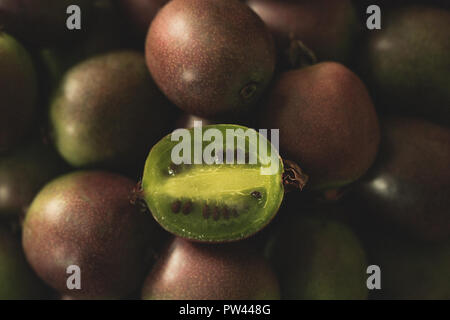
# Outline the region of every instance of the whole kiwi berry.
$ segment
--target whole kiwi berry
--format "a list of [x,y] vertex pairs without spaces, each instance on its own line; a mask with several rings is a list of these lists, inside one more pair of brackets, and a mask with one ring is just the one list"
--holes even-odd
[[392,114],[421,116],[446,125],[450,125],[450,72],[450,60],[448,56],[450,49],[450,11],[433,7],[421,6],[407,6],[388,12],[384,18],[382,29],[371,32],[362,55],[361,72],[378,104],[382,107],[382,111]]
[[37,100],[37,83],[36,72],[31,57],[22,45],[9,35],[0,31],[0,114],[0,154],[11,147],[25,135],[32,122],[35,115]]
[[366,255],[361,243],[350,228],[345,224],[329,217],[322,211],[310,208],[308,213],[300,214],[287,209],[289,214],[280,224],[267,252],[269,258],[280,281],[282,299],[297,300],[338,300],[349,299],[353,300],[366,299],[368,295],[366,284],[367,275],[366,270],[367,266]]
[[246,2],[262,19],[266,24],[274,36],[281,59],[285,59],[285,55],[290,49],[290,42],[293,40],[300,40],[315,53],[319,60],[330,60],[344,62],[349,62],[355,42],[360,30],[357,24],[357,13],[350,0],[318,0],[314,1],[302,0],[247,0]]
[[[28,43],[35,45],[40,45],[57,44],[66,41],[72,40],[81,33],[88,28],[89,17],[92,9],[93,0],[19,0],[2,0],[0,3],[0,24],[3,29]],[[81,11],[81,30],[69,30],[66,24],[66,22],[70,15],[67,12],[68,6],[75,5],[79,7]]]
[[20,238],[17,237],[12,233],[1,225],[0,226],[0,300],[8,300],[41,299],[49,297],[49,291],[34,273],[28,264],[23,253],[20,242]]
[[170,118],[173,114],[171,105],[164,97],[153,82],[146,67],[144,58],[141,53],[132,51],[117,51],[93,57],[74,66],[66,73],[52,101],[50,108],[50,115],[51,133],[58,151],[67,162],[76,167],[104,167],[116,169],[129,168],[144,163],[146,154],[153,144],[169,128]]
[[52,147],[39,141],[34,141],[26,145],[19,147],[9,154],[0,157],[0,217],[7,217],[16,216],[23,217],[36,194],[45,184],[66,170],[66,165]]
[[[35,198],[25,218],[23,229],[23,245],[27,259],[38,275],[61,294],[83,299],[114,299],[126,297],[139,287],[151,265],[153,256],[162,239],[160,231],[150,216],[140,211],[138,207],[131,203],[133,196],[132,192],[135,185],[132,180],[116,174],[98,171],[81,171],[62,176],[46,185]],[[81,290],[70,290],[67,285],[68,277],[67,268],[74,265],[80,268]]]
[[300,164],[310,177],[309,189],[322,190],[338,188],[355,181],[363,175],[372,164],[377,154],[380,137],[378,119],[371,99],[365,86],[357,76],[343,65],[332,62],[323,62],[301,69],[282,73],[271,88],[265,101],[265,108],[261,116],[260,124],[265,128],[275,128],[280,129],[280,152],[283,157],[294,161]]
[[275,65],[275,52],[271,35],[262,21],[249,7],[237,0],[173,0],[161,9],[153,21],[147,37],[146,50],[147,65],[156,83],[169,99],[186,112],[209,118],[245,112],[258,100],[271,79]]
[[142,298],[146,300],[254,300],[279,299],[279,288],[278,281],[265,259],[256,253],[249,247],[240,244],[214,246],[210,245],[195,244],[179,238],[175,238],[160,259],[145,281],[142,291]]
[[434,241],[443,241],[450,238],[450,217],[448,208],[450,207],[450,171],[448,165],[450,161],[450,128],[416,118],[408,118],[394,117],[382,120],[382,141],[380,149],[380,154],[374,166],[362,180],[355,185],[354,192],[354,197],[366,205],[366,209],[373,220],[381,220],[400,229],[421,240]]

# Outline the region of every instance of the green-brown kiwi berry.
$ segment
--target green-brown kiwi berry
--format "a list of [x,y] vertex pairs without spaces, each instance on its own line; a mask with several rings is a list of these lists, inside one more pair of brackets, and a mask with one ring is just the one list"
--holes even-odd
[[49,291],[33,272],[27,263],[22,250],[20,242],[20,238],[18,238],[0,224],[0,300],[13,300],[36,299],[49,298]]
[[391,114],[402,114],[422,116],[446,125],[450,124],[450,71],[450,61],[449,57],[450,47],[450,10],[424,6],[408,6],[389,11],[383,19],[382,30],[371,31],[365,50],[362,55],[361,67],[364,78],[367,82],[378,105]]
[[261,126],[265,128],[275,128],[280,129],[280,151],[282,155],[300,164],[310,177],[310,187],[317,190],[338,188],[348,184],[360,178],[372,164],[376,156],[380,138],[378,119],[372,102],[365,86],[357,76],[343,65],[332,62],[324,62],[302,69],[282,73],[269,92],[262,115]]
[[156,83],[171,101],[184,111],[204,117],[216,117],[224,114],[241,113],[249,109],[260,97],[270,80],[275,69],[275,52],[271,35],[262,21],[249,7],[237,0],[173,0],[161,9],[152,23],[147,37],[146,52],[147,64]]
[[159,91],[153,82],[145,65],[145,59],[141,53],[132,51],[117,51],[91,58],[71,68],[65,75],[51,104],[50,111],[50,118],[52,133],[57,149],[66,161],[76,167],[96,167],[121,168],[143,163],[146,155],[154,142],[162,135],[169,125],[173,111],[172,107]]
[[[298,168],[284,167],[276,149],[261,135],[252,129],[234,125],[214,125],[184,130],[182,136],[177,138],[174,133],[164,138],[153,147],[146,161],[142,183],[142,195],[156,220],[168,231],[180,237],[203,242],[221,242],[238,240],[251,236],[267,225],[277,213],[284,195],[284,183],[293,183],[302,189],[307,179]],[[200,139],[209,132],[216,132],[224,138],[217,142],[213,154],[213,163],[209,163],[203,157],[212,143],[206,140],[196,145],[197,133]],[[186,157],[181,164],[173,160],[173,153],[177,155],[186,153]],[[181,151],[178,146],[182,143],[188,143],[186,149]],[[201,148],[201,152],[195,164],[196,150]],[[266,146],[267,154],[261,153],[261,146]],[[293,175],[285,175],[288,171]],[[240,141],[246,144],[238,145]]]
[[300,212],[291,212],[281,224],[268,252],[269,258],[280,281],[282,299],[299,300],[319,300],[366,299],[368,295],[366,284],[367,275],[366,271],[367,265],[365,252],[360,242],[349,227],[342,223],[328,217],[319,212],[313,211],[315,216],[302,216]]
[[279,299],[279,287],[277,279],[265,259],[240,243],[236,244],[209,245],[192,243],[176,237],[167,249],[145,281],[142,291],[142,298],[148,300],[272,300]]
[[0,218],[12,216],[24,216],[35,195],[43,185],[58,175],[64,172],[66,166],[53,148],[38,141],[34,141],[13,151],[11,154],[0,156]]
[[[259,15],[269,28],[275,38],[280,57],[283,58],[289,49],[291,40],[300,40],[315,52],[319,60],[330,60],[344,62],[348,62],[355,44],[356,37],[360,31],[357,24],[357,16],[356,11],[350,0],[317,0],[313,1],[303,0],[246,0],[247,4]],[[279,61],[284,65],[284,60]]]
[[[160,244],[162,233],[149,215],[140,211],[138,207],[131,203],[134,184],[132,180],[119,175],[98,171],[80,171],[60,177],[46,185],[35,198],[25,218],[23,229],[23,245],[28,261],[41,278],[61,294],[84,299],[114,299],[126,297],[140,286],[152,262],[154,251]],[[66,268],[73,265],[79,266],[81,274],[81,290],[68,290],[67,282],[69,275]]]
[[395,117],[382,119],[382,141],[380,149],[380,154],[374,166],[362,180],[356,184],[354,198],[359,199],[366,205],[366,210],[373,220],[384,220],[390,225],[395,226],[399,229],[405,231],[414,237],[429,241],[442,241],[450,239],[450,172],[449,168],[450,158],[450,129],[446,127],[418,118],[408,118]]
[[37,81],[35,69],[30,56],[23,46],[12,37],[0,31],[0,154],[12,146],[26,133],[29,128],[34,116],[37,102]]

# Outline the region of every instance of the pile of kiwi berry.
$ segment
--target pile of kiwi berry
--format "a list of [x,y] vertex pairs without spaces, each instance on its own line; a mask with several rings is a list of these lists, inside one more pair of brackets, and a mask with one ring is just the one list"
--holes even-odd
[[[441,1],[287,0],[0,0],[0,299],[262,299],[450,299],[450,28],[450,11]],[[243,147],[210,137],[182,151],[187,162],[178,163],[173,156],[181,133],[194,138],[198,132],[211,132],[224,137],[232,130],[232,140],[243,142]],[[368,30],[366,8],[376,3],[382,16],[381,29]],[[68,6],[80,8],[82,29],[67,29]],[[214,140],[214,162],[195,162],[196,147],[207,149]],[[276,168],[271,174],[261,174],[269,163]]]

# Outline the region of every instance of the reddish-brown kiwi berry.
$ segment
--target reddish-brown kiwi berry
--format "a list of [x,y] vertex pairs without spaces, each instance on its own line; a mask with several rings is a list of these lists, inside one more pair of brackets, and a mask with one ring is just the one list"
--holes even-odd
[[170,245],[146,280],[142,292],[142,298],[152,300],[243,300],[279,299],[279,287],[278,282],[273,272],[264,258],[253,251],[250,246],[239,243],[235,244],[209,245],[191,243],[177,237]]
[[209,118],[248,110],[259,98],[271,79],[275,66],[275,51],[271,36],[262,20],[246,5],[236,0],[173,0],[161,9],[152,23],[147,37],[146,50],[147,65],[156,83],[169,99],[186,112]]
[[301,164],[310,177],[310,186],[314,189],[330,189],[344,186],[356,180],[364,174],[374,161],[377,153],[380,137],[378,120],[373,104],[365,86],[357,76],[343,65],[332,62],[323,62],[303,69],[282,73],[269,93],[261,123],[263,127],[280,129],[280,150],[283,157]]
[[[23,245],[28,261],[40,277],[62,295],[68,295],[74,298],[89,299],[114,299],[126,297],[139,288],[151,264],[153,252],[161,240],[159,230],[149,214],[145,214],[130,202],[135,183],[130,179],[114,174],[98,171],[80,171],[60,177],[46,185],[36,197],[27,213],[23,228]],[[67,269],[72,266],[79,266],[79,272],[81,289],[69,289],[68,283],[77,284],[68,278],[73,274],[75,269]]]

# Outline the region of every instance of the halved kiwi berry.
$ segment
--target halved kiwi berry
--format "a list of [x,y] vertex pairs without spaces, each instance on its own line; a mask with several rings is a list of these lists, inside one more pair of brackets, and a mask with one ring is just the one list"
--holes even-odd
[[[202,127],[202,130],[212,129],[228,139],[222,139],[212,153],[215,159],[213,164],[195,164],[193,160],[189,163],[175,164],[172,155],[178,143],[170,134],[154,146],[147,159],[144,171],[141,194],[156,220],[168,231],[180,237],[203,242],[225,242],[239,240],[251,236],[267,225],[276,214],[282,202],[286,186],[293,186],[302,190],[307,181],[307,176],[295,165],[288,162],[283,163],[275,147],[263,136],[254,130],[242,126],[222,124]],[[195,145],[191,142],[188,158],[194,159]],[[211,147],[209,141],[201,141],[201,151]],[[277,169],[263,174],[263,170],[268,170],[271,165]],[[192,137],[196,128],[185,131]],[[237,141],[246,142],[230,144],[229,137]],[[268,152],[258,152],[265,146]]]

